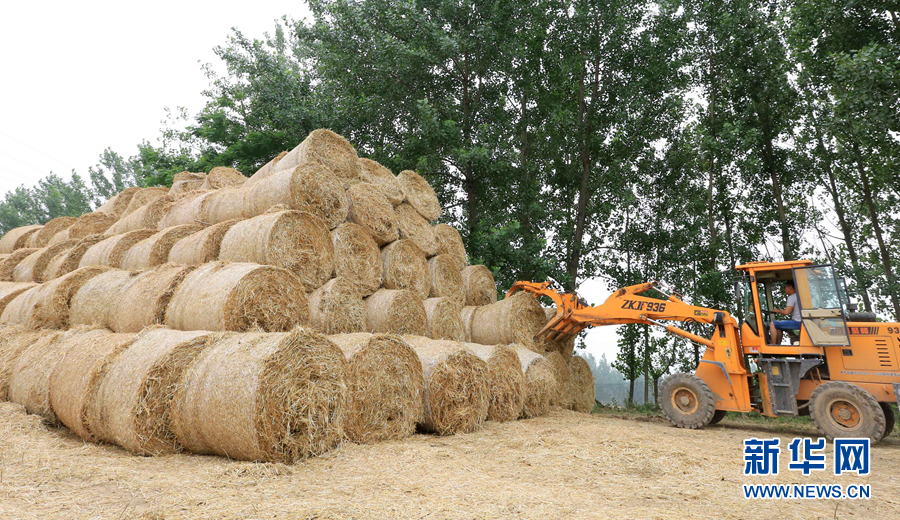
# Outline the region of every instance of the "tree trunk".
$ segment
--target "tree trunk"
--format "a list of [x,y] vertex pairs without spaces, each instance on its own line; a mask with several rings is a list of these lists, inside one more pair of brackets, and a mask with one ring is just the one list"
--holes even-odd
[[659,381],[660,377],[656,375],[653,379],[653,385],[654,405],[655,409],[659,409]]
[[644,378],[644,405],[649,404],[649,374],[650,356],[649,333],[649,326],[644,326],[644,352],[642,365],[643,365],[642,374]]
[[757,114],[759,118],[762,132],[763,141],[762,145],[763,165],[771,180],[773,193],[777,208],[780,223],[783,252],[783,259],[786,261],[795,259],[790,238],[790,229],[788,224],[781,183],[776,169],[774,147],[772,143],[771,131],[768,116],[768,107],[763,102],[757,102]]

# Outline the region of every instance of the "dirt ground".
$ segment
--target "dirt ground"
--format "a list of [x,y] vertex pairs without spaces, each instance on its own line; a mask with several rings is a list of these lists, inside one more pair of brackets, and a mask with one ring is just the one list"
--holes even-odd
[[[118,519],[123,518],[167,519],[186,518],[369,519],[472,519],[717,518],[897,518],[900,514],[900,440],[893,437],[873,448],[871,476],[817,474],[807,477],[786,469],[789,438],[810,435],[810,430],[727,422],[701,431],[682,431],[662,422],[558,411],[542,418],[503,424],[490,423],[480,432],[450,437],[418,435],[406,440],[365,446],[348,444],[324,456],[292,466],[238,462],[210,456],[178,455],[150,458],[132,456],[115,446],[86,444],[66,430],[48,427],[16,405],[0,402],[0,518]],[[872,500],[794,500],[786,501],[746,500],[741,497],[741,483],[872,484]],[[743,477],[743,438],[769,438],[782,437],[781,475],[751,479]]]

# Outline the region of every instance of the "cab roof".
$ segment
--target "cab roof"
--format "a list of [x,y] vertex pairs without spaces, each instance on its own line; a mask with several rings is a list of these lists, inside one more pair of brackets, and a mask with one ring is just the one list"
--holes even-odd
[[773,262],[767,262],[763,261],[755,262],[750,262],[736,266],[736,270],[760,272],[785,270],[797,267],[813,265],[813,263],[808,260],[793,260],[795,261]]

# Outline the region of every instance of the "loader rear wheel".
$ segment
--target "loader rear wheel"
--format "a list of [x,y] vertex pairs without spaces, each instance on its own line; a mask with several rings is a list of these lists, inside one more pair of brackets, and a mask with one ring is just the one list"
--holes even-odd
[[661,408],[670,422],[677,427],[692,429],[702,428],[711,422],[715,413],[715,400],[709,386],[699,377],[689,374],[672,374],[661,384]]
[[886,429],[885,414],[877,400],[869,393],[858,386],[843,381],[831,381],[823,384],[816,388],[810,397],[810,414],[819,431],[830,440],[840,437],[869,438],[877,442],[884,436]]
[[883,403],[879,403],[885,416],[885,431],[882,437],[883,438],[887,437],[893,431],[895,424],[895,415],[892,407],[889,403],[885,403],[881,402]]

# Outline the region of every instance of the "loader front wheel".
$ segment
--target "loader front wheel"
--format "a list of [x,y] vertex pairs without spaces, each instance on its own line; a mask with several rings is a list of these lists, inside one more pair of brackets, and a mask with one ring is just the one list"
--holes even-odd
[[678,373],[670,376],[661,384],[661,408],[670,422],[677,427],[692,429],[702,428],[711,422],[715,413],[715,400],[709,386],[701,379],[695,375]]
[[841,437],[868,438],[875,442],[881,439],[886,431],[885,415],[878,401],[868,392],[856,385],[841,381],[830,381],[822,384],[815,389],[810,397],[810,414],[819,431],[830,440]]

